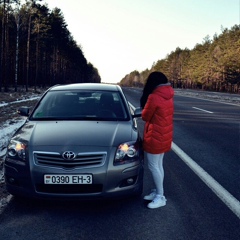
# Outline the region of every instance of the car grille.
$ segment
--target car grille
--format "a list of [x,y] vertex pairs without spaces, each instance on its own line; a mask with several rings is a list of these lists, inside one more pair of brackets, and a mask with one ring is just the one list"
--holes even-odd
[[78,154],[74,159],[70,160],[68,160],[64,159],[60,153],[46,152],[34,152],[34,158],[35,164],[43,166],[53,167],[68,168],[66,169],[78,168],[99,167],[103,165],[104,165],[106,158],[106,152],[92,153],[88,153]]

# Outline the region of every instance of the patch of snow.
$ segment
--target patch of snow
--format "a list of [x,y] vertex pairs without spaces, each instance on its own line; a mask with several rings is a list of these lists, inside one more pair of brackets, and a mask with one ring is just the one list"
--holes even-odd
[[12,195],[9,194],[7,197],[0,199],[0,215],[4,209],[11,200],[12,199]]
[[[13,118],[8,120],[4,122],[0,122],[0,184],[4,184],[5,181],[4,176],[2,165],[3,158],[5,155],[7,150],[7,146],[10,139],[16,131],[19,128],[24,124],[27,118],[28,117],[24,117],[18,116],[20,117]],[[25,98],[10,102],[3,102],[3,100],[0,104],[0,108],[2,107],[6,107],[6,106],[18,103],[30,101],[34,100],[39,99],[39,96],[34,95],[36,96],[30,96]],[[0,214],[11,200],[12,196],[11,194],[3,193],[1,193],[0,198]]]
[[0,103],[0,107],[2,107],[12,104],[24,102],[29,101],[35,100],[39,99],[39,95],[38,97],[32,97],[28,99],[24,99],[15,101],[8,103]]
[[174,89],[175,95],[179,95],[189,97],[198,98],[208,100],[216,101],[226,103],[230,103],[236,105],[240,105],[240,95],[238,94],[221,93],[217,92],[210,92],[195,90],[188,90],[178,89]]

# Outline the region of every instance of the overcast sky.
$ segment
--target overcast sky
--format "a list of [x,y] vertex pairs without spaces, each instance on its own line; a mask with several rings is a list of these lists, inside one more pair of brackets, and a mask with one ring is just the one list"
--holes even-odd
[[150,69],[153,63],[164,58],[178,47],[192,49],[198,43],[202,43],[204,39],[208,34],[212,40],[214,34],[220,34],[222,27],[229,29],[236,24],[240,24],[240,0],[45,0],[50,9],[57,7],[61,9],[69,29],[74,39],[81,47],[87,61],[92,63],[98,70],[103,82],[118,82],[127,74],[135,70],[142,71],[146,69]]

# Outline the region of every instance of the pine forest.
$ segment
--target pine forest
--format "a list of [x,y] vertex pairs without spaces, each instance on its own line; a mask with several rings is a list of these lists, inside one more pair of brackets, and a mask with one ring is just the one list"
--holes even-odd
[[47,5],[40,4],[41,0],[27,0],[24,4],[20,4],[20,0],[0,0],[0,37],[1,41],[0,48],[0,91],[7,91],[10,87],[16,90],[20,86],[24,86],[27,92],[29,87],[45,87],[57,84],[83,82],[101,82],[98,71],[85,57],[80,46],[76,43],[68,29],[62,13],[60,9],[56,8],[50,11]]
[[151,69],[147,69],[141,72],[135,71],[128,74],[121,80],[120,84],[123,86],[136,86],[140,87],[144,85],[146,79],[150,72],[155,71],[161,71],[166,74],[174,88],[187,88],[236,93],[240,93],[240,25],[236,25],[229,29],[221,29],[221,34],[219,35],[215,34],[212,40],[209,35],[204,38],[202,44],[196,44],[193,50],[176,48],[176,50],[167,55],[165,59],[162,59],[153,64]]

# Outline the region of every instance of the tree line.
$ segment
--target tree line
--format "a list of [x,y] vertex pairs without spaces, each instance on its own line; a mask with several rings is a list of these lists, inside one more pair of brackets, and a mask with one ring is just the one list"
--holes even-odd
[[16,92],[19,86],[24,86],[27,92],[30,86],[36,88],[38,86],[42,87],[51,86],[57,84],[84,82],[102,82],[98,71],[85,57],[82,51],[81,46],[77,44],[67,27],[63,14],[59,8],[50,10],[46,4],[41,4],[41,0],[27,0],[22,5],[20,0],[0,0],[0,87],[0,91],[6,91],[13,86]]
[[202,44],[196,44],[193,50],[177,48],[169,54],[163,59],[159,60],[153,64],[151,69],[147,69],[141,72],[137,71],[134,71],[128,74],[118,83],[123,86],[129,86],[142,87],[145,83],[146,79],[150,72],[155,71],[161,71],[166,74],[166,75],[174,87],[181,88],[191,88],[215,91],[220,91],[240,93],[240,25],[235,25],[230,29],[224,28],[219,35],[215,34],[211,40],[209,35],[204,38]]

